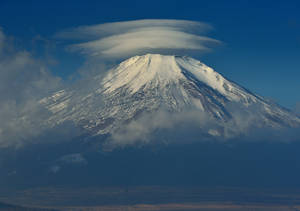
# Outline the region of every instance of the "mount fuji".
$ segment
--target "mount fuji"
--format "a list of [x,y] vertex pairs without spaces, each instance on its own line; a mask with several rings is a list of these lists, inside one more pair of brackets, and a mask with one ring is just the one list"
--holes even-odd
[[[9,188],[21,186],[28,187],[56,185],[80,185],[84,186],[111,185],[208,185],[247,185],[251,181],[256,184],[282,184],[293,176],[293,181],[298,182],[299,174],[294,168],[298,164],[300,159],[298,151],[299,147],[299,134],[300,118],[288,110],[253,93],[226,78],[201,62],[189,57],[172,56],[153,54],[131,57],[104,73],[84,79],[75,84],[41,99],[39,103],[48,110],[40,126],[41,130],[40,134],[33,138],[31,143],[18,148],[0,149],[1,154],[5,156],[0,161],[0,186]],[[297,172],[286,180],[286,172]],[[267,175],[264,179],[257,180],[258,176]],[[278,164],[286,171],[278,171]],[[277,162],[279,160],[285,160],[293,163]]]
[[[232,104],[237,105],[240,113],[254,117],[256,126],[276,128],[289,127],[296,127],[300,125],[300,118],[288,110],[268,100],[249,91],[236,83],[229,80],[208,66],[199,61],[189,57],[174,56],[154,54],[149,54],[141,56],[135,56],[124,61],[107,72],[105,76],[100,74],[89,81],[84,90],[66,89],[57,92],[52,95],[41,100],[40,103],[48,109],[52,114],[45,124],[55,126],[66,121],[72,121],[78,126],[84,128],[93,136],[104,134],[111,134],[145,114],[154,114],[162,109],[168,111],[170,115],[192,110],[204,113],[212,120],[222,128],[230,122],[235,121],[234,112],[237,108],[232,109]],[[226,136],[222,130],[215,131],[207,130],[210,135]]]

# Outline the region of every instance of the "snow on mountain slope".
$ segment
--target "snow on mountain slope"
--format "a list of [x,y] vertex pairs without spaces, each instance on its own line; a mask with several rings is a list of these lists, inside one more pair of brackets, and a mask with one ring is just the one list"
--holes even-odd
[[[300,119],[285,109],[275,104],[269,102],[263,98],[252,93],[233,82],[228,80],[208,66],[194,59],[187,57],[170,56],[155,54],[149,54],[141,56],[136,56],[128,59],[109,71],[104,78],[100,76],[95,77],[90,83],[94,85],[85,92],[79,92],[75,90],[62,90],[48,97],[39,101],[54,114],[46,121],[53,126],[68,120],[73,121],[77,124],[87,129],[93,134],[102,134],[109,133],[134,119],[138,118],[142,113],[149,113],[164,109],[171,112],[179,112],[194,109],[204,112],[220,123],[225,124],[228,120],[232,119],[232,112],[228,107],[231,103],[236,103],[241,106],[243,112],[259,117],[263,125],[274,127],[289,126],[293,127],[300,125]],[[261,109],[254,111],[248,109],[253,105],[257,106]]]
[[180,81],[188,79],[199,81],[214,89],[225,96],[234,101],[245,100],[251,100],[256,101],[256,97],[250,95],[244,90],[232,84],[211,68],[200,62],[194,59],[186,57],[181,57],[157,55],[147,54],[148,55],[134,57],[124,62],[114,71],[110,72],[103,82],[104,88],[106,88],[105,93],[114,91],[118,88],[125,86],[131,91],[131,94],[136,92],[142,88],[146,89],[157,86],[163,87],[171,83],[180,83]]

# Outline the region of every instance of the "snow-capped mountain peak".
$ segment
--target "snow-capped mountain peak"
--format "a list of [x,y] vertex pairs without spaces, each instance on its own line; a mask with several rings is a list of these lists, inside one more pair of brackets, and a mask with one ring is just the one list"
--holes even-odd
[[170,83],[178,81],[183,78],[180,67],[177,64],[175,56],[167,56],[156,54],[149,54],[142,56],[136,56],[127,60],[123,62],[113,71],[109,72],[107,76],[103,79],[103,85],[105,89],[105,93],[112,92],[121,87],[126,86],[130,90],[132,94],[136,92],[143,87],[148,89],[148,86],[159,86],[163,87]]

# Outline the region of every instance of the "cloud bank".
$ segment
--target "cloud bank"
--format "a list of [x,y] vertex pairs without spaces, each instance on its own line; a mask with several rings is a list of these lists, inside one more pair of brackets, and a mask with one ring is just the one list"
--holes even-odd
[[286,127],[273,127],[264,123],[260,115],[263,111],[262,107],[256,105],[248,106],[246,111],[239,103],[229,103],[226,107],[232,118],[225,122],[219,122],[207,113],[197,109],[191,109],[175,113],[162,109],[150,114],[145,113],[138,118],[133,120],[120,129],[114,132],[104,145],[104,149],[109,151],[118,148],[122,148],[130,146],[140,146],[150,144],[186,144],[200,142],[226,142],[230,143],[239,142],[259,142],[263,141],[268,142],[286,142],[299,141],[300,133],[299,127],[294,128]]
[[220,44],[221,42],[215,39],[203,35],[213,28],[209,24],[198,22],[182,20],[166,20],[154,19],[152,20],[141,20],[121,22],[110,23],[88,26],[83,26],[63,31],[57,34],[56,37],[66,39],[77,40],[81,40],[81,42],[70,45],[69,48],[74,51],[78,51],[86,55],[94,57],[113,58],[120,58],[127,57],[139,54],[152,53],[179,53],[183,51],[190,51],[205,52],[210,50],[212,45]]

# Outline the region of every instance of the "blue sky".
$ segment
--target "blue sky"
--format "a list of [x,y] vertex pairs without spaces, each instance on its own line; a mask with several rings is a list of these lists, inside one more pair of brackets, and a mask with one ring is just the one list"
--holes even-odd
[[279,1],[238,0],[234,1],[218,0],[203,1],[199,0],[191,1],[172,1],[168,0],[162,1],[118,1],[114,0],[106,1],[80,1],[76,0],[70,1],[29,1],[0,0],[0,25],[6,35],[15,37],[20,48],[24,48],[34,51],[37,56],[45,54],[45,39],[49,43],[54,42],[55,46],[50,47],[49,51],[54,60],[57,60],[57,64],[52,66],[53,73],[65,78],[76,71],[85,60],[80,54],[65,52],[65,46],[55,43],[53,36],[58,32],[73,27],[119,21],[124,21],[142,19],[180,19],[205,22],[211,24],[215,29],[208,34],[217,40],[221,40],[223,44],[214,49],[211,53],[197,56],[197,58],[232,80],[259,94],[270,98],[287,107],[292,108],[300,99],[300,15],[299,11],[300,2],[295,0]]

